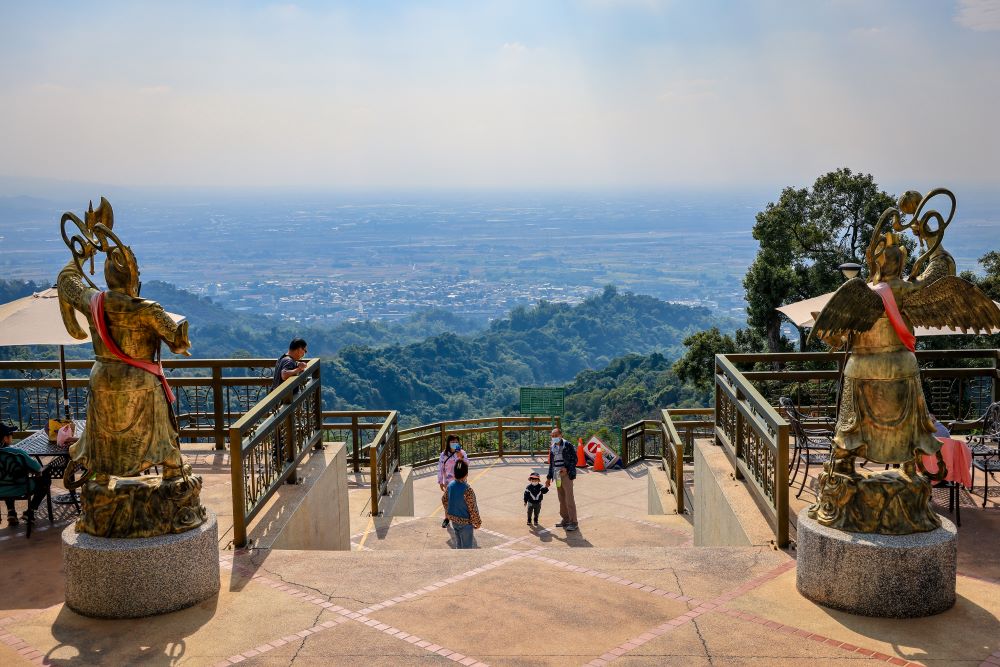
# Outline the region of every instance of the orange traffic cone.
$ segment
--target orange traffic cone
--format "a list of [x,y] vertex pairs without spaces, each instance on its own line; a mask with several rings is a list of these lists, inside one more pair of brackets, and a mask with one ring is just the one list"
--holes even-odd
[[587,463],[586,462],[583,445],[582,438],[578,439],[577,458],[576,467],[586,467]]
[[594,471],[605,471],[605,466],[603,458],[603,448],[599,447],[598,446],[595,458],[595,462],[593,468]]

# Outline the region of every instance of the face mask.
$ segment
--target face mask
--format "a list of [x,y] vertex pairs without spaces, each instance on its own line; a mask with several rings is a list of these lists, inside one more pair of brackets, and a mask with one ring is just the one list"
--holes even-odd
[[457,451],[461,449],[461,445],[458,443],[452,443],[451,446],[451,450],[453,451]]
[[557,437],[552,437],[551,439],[551,443],[554,445],[559,443],[561,440],[561,438]]

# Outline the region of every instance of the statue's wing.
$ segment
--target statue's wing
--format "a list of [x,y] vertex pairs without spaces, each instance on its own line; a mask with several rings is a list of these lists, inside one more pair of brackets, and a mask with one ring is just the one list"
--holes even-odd
[[885,312],[881,297],[868,286],[864,279],[856,277],[843,284],[834,294],[815,320],[811,335],[824,339],[834,338],[842,333],[859,333],[868,331]]
[[899,307],[910,319],[914,326],[960,329],[964,334],[967,330],[988,332],[993,329],[1000,329],[1000,308],[984,293],[976,286],[964,279],[954,276],[946,276],[903,296]]

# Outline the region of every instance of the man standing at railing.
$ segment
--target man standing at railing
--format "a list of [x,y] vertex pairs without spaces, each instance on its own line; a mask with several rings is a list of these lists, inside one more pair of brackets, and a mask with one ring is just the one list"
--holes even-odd
[[552,429],[548,471],[545,487],[549,488],[554,478],[556,484],[562,521],[555,526],[562,527],[569,531],[574,531],[578,529],[577,516],[573,487],[576,476],[576,454],[574,445],[562,437],[561,429],[557,427]]
[[271,389],[272,392],[285,381],[291,377],[299,375],[305,370],[307,364],[301,360],[307,353],[307,342],[301,338],[294,338],[289,345],[288,352],[281,355],[276,362]]

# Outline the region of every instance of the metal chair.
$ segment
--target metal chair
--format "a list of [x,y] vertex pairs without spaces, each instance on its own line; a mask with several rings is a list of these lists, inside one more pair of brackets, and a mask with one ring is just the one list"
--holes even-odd
[[794,439],[794,447],[789,463],[789,486],[793,486],[803,461],[806,463],[799,489],[795,497],[800,498],[807,480],[810,466],[814,464],[821,465],[829,461],[832,455],[833,444],[831,431],[827,428],[806,428],[806,426],[819,426],[825,423],[805,415],[799,411],[789,397],[779,397],[779,404],[789,421]]
[[975,470],[983,471],[984,477],[983,507],[986,506],[990,478],[1000,471],[1000,402],[994,402],[986,410],[982,417],[973,421],[954,422],[952,429],[966,431],[977,429],[979,433],[969,436],[967,441],[972,453],[972,472],[974,489]]
[[[29,516],[33,515],[30,509],[30,501],[35,491],[35,484],[32,480],[42,480],[50,474],[47,467],[37,472],[31,470],[20,455],[9,451],[5,448],[0,448],[0,499],[7,500],[25,500],[29,502]],[[49,521],[53,524],[53,512],[50,485],[46,491],[47,508]],[[28,519],[26,529],[26,537],[30,538],[33,521]]]

